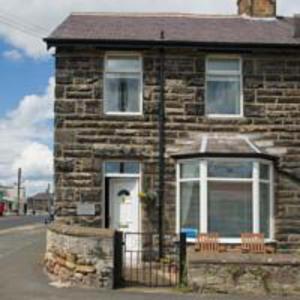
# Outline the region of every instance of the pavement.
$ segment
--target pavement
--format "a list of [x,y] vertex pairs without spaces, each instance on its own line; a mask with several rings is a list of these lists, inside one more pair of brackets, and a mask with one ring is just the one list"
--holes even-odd
[[232,295],[210,295],[188,294],[181,294],[174,290],[148,289],[124,289],[113,291],[106,291],[97,289],[69,288],[59,288],[51,286],[48,278],[43,271],[43,255],[45,248],[45,236],[46,228],[43,224],[27,222],[25,226],[16,226],[8,230],[0,230],[0,300],[83,300],[136,300],[140,299],[151,300],[179,300],[183,299],[192,300],[196,299],[201,300],[300,300],[300,297],[290,297],[284,298],[283,296],[273,297],[268,296],[260,297],[253,295],[244,296]]
[[6,216],[0,217],[0,230],[5,229],[16,227],[18,227],[31,224],[43,223],[45,219],[46,216],[40,215],[32,216],[34,215],[30,215],[26,216]]

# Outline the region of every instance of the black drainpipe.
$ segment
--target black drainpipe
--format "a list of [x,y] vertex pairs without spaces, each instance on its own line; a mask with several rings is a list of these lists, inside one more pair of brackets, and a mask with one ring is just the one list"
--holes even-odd
[[[164,236],[164,228],[163,224],[164,216],[164,188],[165,184],[164,180],[165,170],[165,157],[164,159],[165,153],[165,97],[164,93],[165,83],[165,51],[163,47],[159,49],[160,53],[160,96],[158,116],[159,130],[159,175],[158,198],[158,220],[159,242],[159,255],[161,259],[164,255],[164,242],[163,244]],[[164,40],[164,31],[161,31],[161,40]]]

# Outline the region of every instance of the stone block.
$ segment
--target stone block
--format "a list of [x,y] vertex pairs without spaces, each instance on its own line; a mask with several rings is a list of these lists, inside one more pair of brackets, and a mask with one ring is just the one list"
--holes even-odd
[[72,83],[73,82],[72,75],[70,73],[66,73],[58,72],[56,75],[56,84],[67,85]]
[[185,109],[187,115],[189,115],[200,116],[204,114],[204,106],[203,104],[189,103],[190,104],[186,104]]
[[72,159],[66,159],[58,158],[56,159],[55,160],[55,168],[56,172],[73,172],[75,168],[75,161]]
[[86,274],[90,273],[94,273],[96,272],[96,268],[94,266],[88,265],[77,265],[75,271],[78,273]]
[[248,117],[261,117],[261,118],[265,117],[266,113],[265,108],[265,106],[261,105],[245,105],[244,110],[245,116]]
[[55,95],[56,99],[64,98],[65,93],[64,95],[65,88],[64,85],[56,84],[55,89]]
[[45,264],[47,272],[51,275],[51,280],[58,280],[64,283],[68,283],[72,285],[79,285],[93,287],[97,287],[112,288],[113,272],[113,254],[114,236],[113,231],[94,228],[82,227],[74,225],[66,225],[63,223],[56,223],[51,225],[47,233],[47,251],[45,257]]
[[75,102],[71,101],[55,101],[54,110],[56,114],[70,114],[75,113]]

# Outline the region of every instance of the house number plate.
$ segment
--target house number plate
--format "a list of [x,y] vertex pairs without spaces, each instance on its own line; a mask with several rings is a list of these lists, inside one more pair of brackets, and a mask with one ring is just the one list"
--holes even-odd
[[80,216],[94,216],[96,212],[95,209],[95,204],[87,203],[77,203],[77,215]]

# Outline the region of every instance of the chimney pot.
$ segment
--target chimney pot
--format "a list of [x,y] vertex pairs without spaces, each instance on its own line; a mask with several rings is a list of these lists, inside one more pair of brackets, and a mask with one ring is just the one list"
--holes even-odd
[[296,38],[300,38],[300,14],[296,14],[295,16],[294,14],[294,37]]
[[240,15],[247,15],[251,17],[259,17],[263,18],[272,17],[276,17],[276,0],[238,0],[238,11]]

